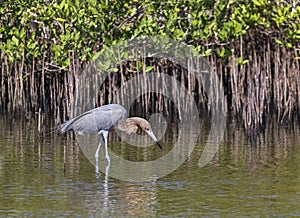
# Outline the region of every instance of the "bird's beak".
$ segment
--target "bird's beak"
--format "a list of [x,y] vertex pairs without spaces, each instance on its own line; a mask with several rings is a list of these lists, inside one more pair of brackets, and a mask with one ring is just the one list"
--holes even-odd
[[156,144],[160,147],[158,148],[162,149],[162,147],[159,142],[160,141],[156,141]]
[[162,147],[159,142],[155,136],[152,131],[146,131],[149,136],[155,141],[156,145],[158,145],[159,148],[162,149]]

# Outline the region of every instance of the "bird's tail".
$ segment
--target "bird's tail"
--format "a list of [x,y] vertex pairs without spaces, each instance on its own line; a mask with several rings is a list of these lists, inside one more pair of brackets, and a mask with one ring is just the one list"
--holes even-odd
[[57,126],[56,131],[58,134],[61,134],[69,131],[72,130],[72,126],[71,123],[72,125],[72,120],[71,120],[64,122],[64,123]]

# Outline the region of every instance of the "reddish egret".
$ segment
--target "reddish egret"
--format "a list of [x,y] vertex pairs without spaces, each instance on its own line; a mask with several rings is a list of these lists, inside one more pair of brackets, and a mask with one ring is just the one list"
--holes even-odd
[[58,133],[64,133],[72,130],[82,134],[90,132],[97,132],[100,136],[100,141],[96,151],[95,156],[96,161],[98,161],[102,141],[104,138],[106,158],[109,164],[110,162],[110,158],[108,153],[107,144],[107,140],[109,131],[116,129],[125,133],[129,135],[133,133],[137,133],[139,128],[149,135],[162,150],[162,148],[159,142],[155,136],[149,123],[149,122],[142,118],[138,117],[133,117],[127,118],[127,113],[126,109],[122,106],[117,104],[109,104],[88,111],[58,126]]

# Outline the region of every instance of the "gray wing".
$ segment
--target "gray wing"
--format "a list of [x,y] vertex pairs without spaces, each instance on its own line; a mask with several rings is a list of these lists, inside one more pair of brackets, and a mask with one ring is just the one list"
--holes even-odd
[[58,127],[58,132],[61,133],[66,132],[71,130],[76,131],[80,133],[95,132],[97,132],[101,130],[110,130],[118,121],[126,118],[127,117],[127,113],[126,109],[122,106],[117,104],[108,104],[110,105],[105,105],[91,110],[84,113],[62,124]]

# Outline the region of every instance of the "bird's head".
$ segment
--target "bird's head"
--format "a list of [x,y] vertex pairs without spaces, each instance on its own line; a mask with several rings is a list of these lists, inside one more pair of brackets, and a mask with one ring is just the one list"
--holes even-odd
[[150,123],[146,120],[142,118],[138,117],[133,117],[129,118],[131,122],[135,124],[136,125],[135,132],[138,133],[139,128],[145,133],[152,138],[159,147],[161,150],[162,148],[162,147],[154,134],[151,127]]

